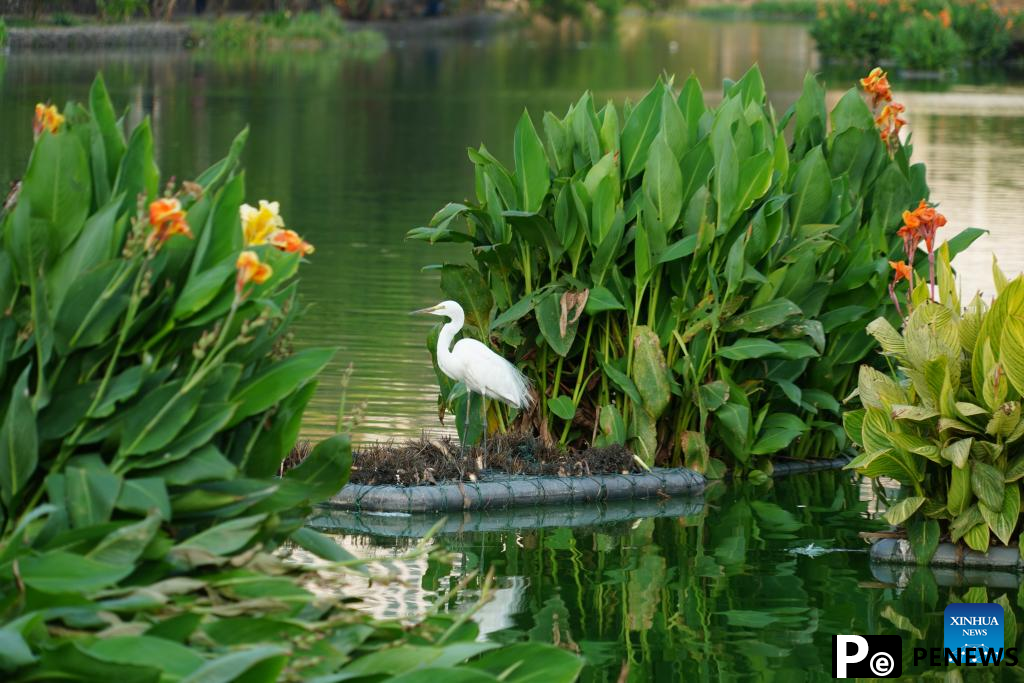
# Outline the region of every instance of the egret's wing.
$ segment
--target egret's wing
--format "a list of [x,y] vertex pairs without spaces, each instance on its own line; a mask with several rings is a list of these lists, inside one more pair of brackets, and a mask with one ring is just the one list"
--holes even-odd
[[465,338],[455,345],[453,352],[458,357],[462,367],[465,382],[471,390],[491,398],[499,399],[520,408],[527,406],[530,402],[529,382],[523,374],[513,365],[479,341]]

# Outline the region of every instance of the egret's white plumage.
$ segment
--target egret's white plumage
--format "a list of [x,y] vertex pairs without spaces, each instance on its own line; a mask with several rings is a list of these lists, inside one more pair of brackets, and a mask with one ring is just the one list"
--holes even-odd
[[498,400],[520,409],[528,407],[532,402],[529,380],[513,365],[484,344],[474,339],[461,339],[452,348],[452,341],[464,324],[464,311],[456,301],[444,301],[437,305],[417,312],[447,317],[451,320],[442,327],[438,338],[437,353],[438,364],[444,374],[457,381],[463,382],[469,391],[489,398]]

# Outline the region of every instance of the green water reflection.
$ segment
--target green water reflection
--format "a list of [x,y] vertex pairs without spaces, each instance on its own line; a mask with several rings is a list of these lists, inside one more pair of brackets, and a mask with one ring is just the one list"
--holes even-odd
[[[680,517],[653,517],[599,526],[441,535],[440,543],[457,557],[451,564],[421,562],[397,569],[407,584],[397,587],[377,585],[363,591],[369,609],[391,616],[404,616],[433,601],[472,571],[495,572],[496,596],[475,617],[494,640],[528,639],[556,643],[579,651],[588,661],[582,681],[618,681],[625,663],[629,681],[831,681],[831,635],[836,634],[897,634],[903,637],[905,679],[989,681],[1020,678],[1019,668],[965,667],[953,674],[913,664],[913,647],[942,647],[942,613],[947,602],[1002,601],[1007,612],[1007,646],[1022,646],[1016,624],[1023,616],[1017,575],[962,576],[954,572],[872,567],[857,532],[880,528],[871,518],[871,492],[848,474],[826,472],[778,481],[773,486],[721,486],[706,493],[703,509]],[[336,536],[343,545],[362,555],[392,557],[411,541],[363,534]],[[476,600],[481,582],[477,578],[449,607],[460,610]]]
[[[296,331],[299,345],[334,344],[342,348],[309,412],[306,433],[318,437],[331,429],[342,370],[351,362],[357,367],[349,399],[369,403],[358,437],[411,436],[437,428],[434,379],[424,345],[429,320],[408,319],[404,312],[433,303],[439,296],[435,275],[420,269],[445,257],[443,250],[403,241],[407,229],[425,223],[439,206],[472,194],[473,176],[464,148],[484,142],[500,157],[510,161],[513,126],[525,105],[536,117],[546,108],[561,112],[588,87],[599,100],[637,98],[662,73],[699,76],[713,100],[723,78],[737,78],[754,62],[761,64],[775,108],[783,112],[797,97],[805,71],[818,69],[813,44],[802,25],[782,23],[720,22],[672,16],[659,18],[625,17],[615,28],[593,35],[576,32],[542,33],[526,29],[493,34],[396,40],[381,54],[349,55],[338,52],[241,56],[172,52],[13,53],[0,61],[0,188],[21,173],[30,150],[30,115],[36,101],[83,99],[95,71],[103,70],[114,101],[132,106],[131,118],[152,115],[160,164],[165,174],[188,178],[221,156],[235,133],[247,123],[253,129],[246,155],[248,200],[279,199],[288,223],[316,244],[318,250],[302,273],[304,295],[311,309]],[[1012,74],[988,85],[917,86],[893,79],[907,106],[919,158],[927,162],[933,190],[954,226],[977,225],[994,230],[964,261],[965,291],[988,286],[991,250],[997,247],[1008,273],[1024,269],[1024,241],[1014,219],[1024,182],[1018,163],[1024,144],[1024,89]],[[854,73],[825,73],[832,99],[852,83]]]

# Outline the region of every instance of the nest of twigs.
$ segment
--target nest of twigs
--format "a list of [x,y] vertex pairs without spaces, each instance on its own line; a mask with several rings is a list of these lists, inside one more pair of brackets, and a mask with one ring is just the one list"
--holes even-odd
[[[489,437],[486,444],[464,448],[450,437],[372,444],[354,452],[350,483],[374,485],[427,485],[458,481],[474,481],[499,474],[567,476],[640,472],[642,469],[630,451],[619,445],[571,451],[546,444],[534,435],[506,434]],[[309,442],[299,441],[285,460],[283,470],[298,466],[311,450]]]

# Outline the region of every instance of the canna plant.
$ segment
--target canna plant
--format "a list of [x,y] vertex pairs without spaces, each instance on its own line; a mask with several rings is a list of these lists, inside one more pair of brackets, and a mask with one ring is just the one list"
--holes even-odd
[[[514,135],[514,169],[508,169],[483,146],[468,152],[475,169],[476,199],[443,207],[428,225],[410,231],[410,239],[464,243],[472,248],[473,263],[441,266],[441,289],[465,307],[470,333],[494,343],[507,358],[516,358],[539,392],[538,412],[513,418],[562,444],[629,442],[646,463],[684,463],[704,471],[720,472],[725,461],[749,469],[774,454],[826,456],[845,444],[838,399],[850,391],[856,367],[874,347],[862,320],[895,315],[888,296],[887,262],[901,247],[890,226],[928,194],[924,166],[910,163],[910,147],[900,142],[895,120],[880,120],[856,90],[847,91],[827,115],[823,87],[809,74],[799,100],[779,118],[767,99],[761,75],[755,66],[737,82],[726,82],[721,104],[709,109],[698,81],[691,76],[678,92],[671,81],[659,82],[638,103],[598,108],[588,92],[561,118],[545,113],[543,141],[525,112]],[[468,426],[456,420],[464,437],[475,437],[485,419],[478,405]],[[442,383],[441,404],[466,400],[460,388]],[[969,245],[978,231],[966,231],[951,242],[952,253]],[[486,423],[502,426],[507,418],[493,406]]]
[[[461,681],[521,681],[530,676],[569,683],[583,665],[576,656],[549,646],[502,647],[477,641],[478,631],[465,615],[432,615],[415,625],[380,622],[353,609],[322,584],[367,569],[330,539],[303,526],[312,505],[328,498],[348,480],[350,439],[344,431],[318,444],[304,461],[282,477],[274,476],[294,442],[319,372],[334,349],[291,350],[287,329],[297,312],[295,270],[313,247],[285,226],[276,203],[244,204],[244,176],[237,162],[247,133],[238,136],[227,157],[190,182],[161,191],[148,120],[125,136],[100,78],[92,85],[89,106],[37,106],[34,147],[25,176],[0,213],[0,521],[0,677],[5,681],[225,681],[380,680],[393,674],[411,682],[458,667]],[[325,561],[316,567],[286,560],[279,550],[308,551]]]
[[937,301],[932,301],[930,283],[923,281],[908,290],[912,308],[900,333],[886,319],[876,319],[867,329],[880,343],[882,353],[895,367],[891,374],[862,366],[857,394],[863,407],[845,414],[846,431],[864,451],[847,466],[871,478],[888,477],[900,482],[910,495],[890,506],[885,515],[889,522],[904,528],[918,561],[927,564],[941,539],[963,543],[976,551],[986,552],[994,541],[1006,546],[1017,543],[1021,509],[1020,479],[1024,478],[1024,422],[1021,411],[1021,397],[1024,392],[1024,277],[1008,282],[996,264],[993,268],[998,295],[987,305],[978,295],[962,309],[945,250],[939,252]]

